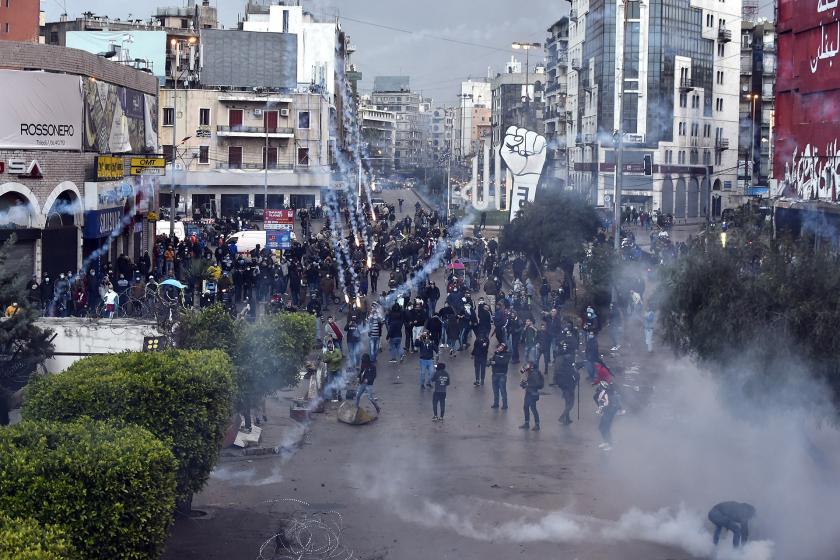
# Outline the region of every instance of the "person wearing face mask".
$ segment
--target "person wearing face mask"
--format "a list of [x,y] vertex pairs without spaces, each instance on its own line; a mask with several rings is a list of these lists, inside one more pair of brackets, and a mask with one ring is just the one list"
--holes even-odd
[[[330,387],[330,396],[331,400],[336,401],[342,400],[341,390],[338,386],[340,374],[340,370],[343,362],[343,355],[340,349],[334,343],[332,339],[329,339],[323,353],[322,359],[326,366],[327,380],[327,386]],[[326,394],[323,396],[326,398]]]
[[508,407],[507,389],[506,389],[508,369],[510,361],[510,354],[505,343],[500,343],[497,347],[489,363],[491,367],[492,377],[493,396],[494,400],[491,408],[498,409],[501,400],[501,409],[505,411]]

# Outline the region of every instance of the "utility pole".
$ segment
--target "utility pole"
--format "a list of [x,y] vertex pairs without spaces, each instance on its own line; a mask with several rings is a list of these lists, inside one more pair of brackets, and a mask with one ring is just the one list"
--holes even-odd
[[529,84],[530,80],[529,73],[529,52],[531,49],[542,48],[542,44],[535,42],[530,43],[518,42],[512,42],[512,48],[516,50],[521,49],[525,50],[526,56],[526,88],[525,92],[526,102],[526,118],[523,124],[524,128],[530,128],[532,123],[531,115],[530,90]]
[[[614,247],[617,254],[620,252],[621,244],[620,230],[621,226],[621,202],[623,178],[623,152],[624,148],[623,141],[623,122],[624,66],[625,60],[624,37],[621,38],[621,53],[617,70],[619,85],[615,111],[618,116],[618,129],[616,133],[615,146],[616,150],[614,194]],[[626,38],[627,31],[627,1],[622,3],[622,23],[623,33]],[[613,289],[613,300],[615,303],[615,289]]]
[[180,44],[177,39],[173,39],[172,43],[175,50],[175,62],[174,66],[175,70],[174,80],[173,99],[172,103],[173,107],[172,147],[171,177],[170,180],[170,241],[174,240],[174,228],[176,207],[175,198],[175,168],[177,157],[177,89],[179,76],[180,60]]
[[[450,219],[451,211],[451,175],[453,151],[454,137],[454,129],[450,135],[450,141],[449,152],[447,160],[448,160],[446,185],[447,193],[446,218],[448,223]],[[453,130],[454,128],[454,120],[453,122]]]

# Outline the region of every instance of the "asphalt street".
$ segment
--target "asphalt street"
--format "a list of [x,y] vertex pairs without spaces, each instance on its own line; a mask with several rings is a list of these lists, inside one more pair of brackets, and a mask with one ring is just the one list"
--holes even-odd
[[[452,376],[444,422],[432,422],[431,392],[419,389],[417,355],[409,355],[401,365],[388,364],[386,354],[380,354],[375,390],[383,410],[379,419],[366,426],[350,426],[336,422],[335,405],[315,417],[302,448],[290,456],[226,459],[192,506],[209,514],[205,518],[176,521],[165,557],[170,560],[203,559],[254,560],[262,544],[278,531],[289,502],[276,502],[290,498],[309,502],[308,511],[336,511],[342,519],[341,545],[361,559],[416,559],[547,558],[591,560],[623,558],[660,560],[692,558],[688,553],[643,540],[592,538],[590,529],[616,520],[633,505],[655,508],[673,504],[624,502],[621,492],[612,487],[615,452],[620,451],[622,416],[615,421],[616,450],[601,452],[591,388],[582,387],[580,418],[566,428],[557,421],[564,402],[549,386],[539,402],[543,431],[521,431],[523,391],[518,385],[518,366],[512,366],[508,382],[510,410],[492,409],[489,371],[485,387],[473,387],[473,362],[467,351],[456,357],[440,356]],[[414,195],[407,191],[384,192],[386,200],[406,199],[405,210],[413,213]],[[442,287],[444,275],[439,271],[434,278]],[[628,364],[636,359],[630,354],[621,359]],[[272,559],[273,545],[262,557]]]

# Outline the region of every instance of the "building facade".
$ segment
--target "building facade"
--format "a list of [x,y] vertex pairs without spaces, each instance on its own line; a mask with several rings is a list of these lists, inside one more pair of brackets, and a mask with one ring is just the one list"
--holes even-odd
[[14,0],[13,2],[5,1],[0,4],[0,41],[15,41],[35,43],[39,43],[41,13],[39,0]]
[[394,170],[395,147],[396,137],[396,116],[393,112],[381,110],[371,106],[362,106],[359,110],[362,142],[366,145],[369,158],[367,162],[367,168],[376,170],[380,175],[390,175]]
[[[425,136],[423,127],[424,117],[420,117],[420,111],[427,104],[419,93],[413,92],[408,89],[402,89],[395,91],[374,91],[371,95],[371,104],[379,109],[394,113],[396,120],[396,129],[394,163],[395,169],[401,171],[415,170],[421,167],[424,149],[424,140]],[[398,86],[402,88],[408,87],[408,83],[401,77],[394,77],[380,76],[375,79],[375,83],[383,87]]]
[[835,70],[832,65],[839,49],[835,36],[840,25],[840,9],[835,2],[804,3],[791,0],[780,0],[778,4],[777,30],[778,34],[778,73],[776,85],[776,107],[773,152],[775,174],[780,183],[776,195],[792,199],[837,202],[840,167],[837,160],[840,123],[840,66]]
[[[55,46],[16,42],[0,42],[0,72],[4,86],[0,91],[5,116],[0,121],[0,242],[14,234],[18,239],[12,256],[19,259],[21,270],[37,275],[48,274],[55,279],[59,273],[106,266],[123,254],[137,262],[144,251],[151,249],[154,237],[154,223],[149,220],[159,186],[158,176],[129,176],[132,157],[151,158],[158,153],[157,116],[158,83],[154,76],[82,51]],[[31,103],[32,92],[38,92],[39,104]]]
[[774,23],[767,21],[749,21],[745,19],[741,24],[741,91],[740,114],[739,155],[739,187],[748,195],[767,195],[768,189],[775,190],[775,181],[772,177],[772,169],[770,153],[775,105],[774,91],[776,74],[776,40]]
[[[479,139],[473,133],[476,127],[473,118],[476,113],[475,108],[490,109],[492,102],[492,87],[489,79],[470,79],[460,84],[459,100],[455,117],[456,137],[455,156],[461,159],[468,157],[474,150],[475,142]],[[484,116],[484,112],[478,112],[478,116]]]
[[548,179],[564,189],[568,181],[567,134],[566,129],[566,103],[568,72],[569,18],[563,17],[547,29],[548,35],[545,44],[546,61],[544,127],[542,131],[546,139],[548,151],[545,170],[543,174],[543,183]]
[[512,126],[524,127],[535,131],[539,129],[543,120],[544,104],[543,89],[545,81],[545,70],[544,66],[538,66],[526,74],[521,71],[522,65],[515,61],[508,63],[506,72],[498,75],[491,81],[491,119],[493,142],[494,147],[500,145],[508,128]]
[[[670,214],[679,222],[720,214],[722,209],[740,204],[744,195],[737,188],[737,149],[739,105],[740,46],[737,41],[741,11],[741,0],[652,0],[618,3],[614,0],[573,0],[570,13],[569,56],[567,144],[569,148],[570,183],[597,204],[611,206],[615,180],[618,131],[623,131],[622,205]],[[652,159],[652,175],[645,175],[645,155]]]

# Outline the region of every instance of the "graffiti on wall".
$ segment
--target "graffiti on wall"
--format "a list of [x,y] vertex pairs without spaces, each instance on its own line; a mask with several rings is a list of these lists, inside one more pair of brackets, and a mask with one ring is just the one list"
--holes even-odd
[[792,160],[785,164],[784,179],[780,186],[781,191],[777,194],[782,196],[799,198],[809,200],[827,200],[837,202],[837,187],[840,180],[840,150],[836,139],[827,144],[825,151],[821,154],[818,147],[807,144],[800,154],[798,147],[794,150]]

